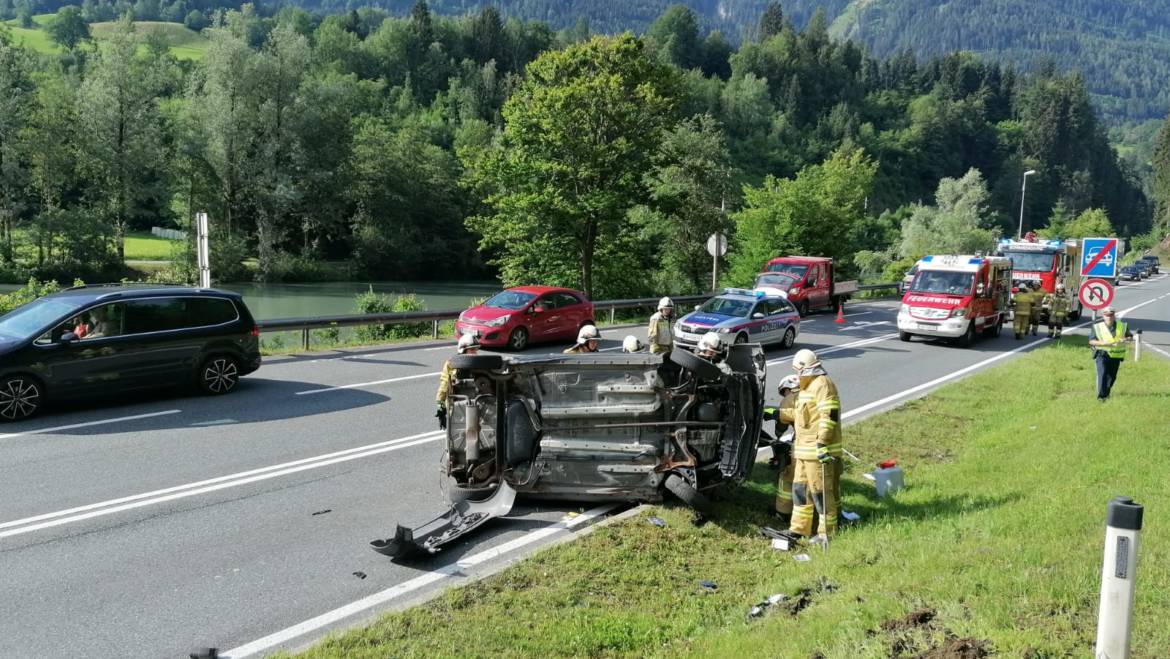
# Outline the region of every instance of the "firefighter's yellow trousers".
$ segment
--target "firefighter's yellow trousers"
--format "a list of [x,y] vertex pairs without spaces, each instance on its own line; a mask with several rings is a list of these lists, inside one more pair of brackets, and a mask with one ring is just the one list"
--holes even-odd
[[790,528],[791,532],[805,536],[813,535],[814,517],[820,517],[815,527],[818,534],[831,535],[836,531],[839,506],[839,483],[842,466],[841,460],[837,459],[829,463],[822,463],[816,460],[796,459],[793,486],[793,508]]

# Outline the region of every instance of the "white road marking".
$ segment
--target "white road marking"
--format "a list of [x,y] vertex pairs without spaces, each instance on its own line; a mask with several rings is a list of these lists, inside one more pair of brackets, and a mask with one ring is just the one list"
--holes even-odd
[[1154,351],[1162,355],[1167,358],[1170,358],[1170,353],[1149,343],[1143,343],[1143,348],[1149,349]]
[[180,409],[172,409],[163,411],[115,418],[85,422],[53,427],[36,429],[14,433],[0,434],[0,440],[30,435],[43,434],[66,430],[131,421],[181,413]]
[[439,376],[442,372],[435,372],[431,373],[427,373],[381,380],[328,387],[317,389],[295,392],[295,395],[304,395],[315,394],[347,389],[359,388],[376,385],[412,380],[422,378]]
[[115,513],[247,484],[414,446],[440,439],[444,435],[439,431],[431,431],[392,440],[349,449],[191,483],[16,520],[0,523],[0,539]]
[[462,575],[464,571],[503,556],[513,551],[568,530],[606,514],[617,507],[614,503],[593,508],[577,516],[565,519],[553,525],[530,532],[510,541],[460,560],[455,563],[424,574],[270,635],[220,654],[225,659],[239,659],[268,651],[289,641],[316,631],[355,615],[388,603],[436,582]]
[[882,325],[891,325],[892,321],[864,321],[845,327],[839,328],[840,331],[849,331],[855,329],[862,329]]
[[[898,335],[895,333],[864,339],[840,345],[830,347],[817,351],[818,356],[829,354],[839,351],[872,344],[887,340]],[[767,364],[772,365],[788,361],[788,359],[782,358],[768,361]]]
[[872,311],[864,311],[866,312],[844,314],[844,318],[847,319],[859,316],[876,313]]

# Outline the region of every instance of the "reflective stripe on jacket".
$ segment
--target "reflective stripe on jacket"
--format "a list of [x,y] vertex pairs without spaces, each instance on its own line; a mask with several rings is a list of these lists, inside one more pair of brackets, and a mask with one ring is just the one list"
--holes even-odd
[[837,389],[827,375],[818,375],[804,385],[797,397],[795,415],[795,428],[794,457],[798,459],[817,460],[817,445],[823,445],[832,456],[841,456],[843,447],[841,438],[840,415],[840,402]]
[[1094,336],[1098,341],[1110,342],[1110,345],[1104,346],[1096,346],[1096,349],[1102,351],[1109,357],[1115,359],[1124,359],[1126,355],[1126,345],[1121,341],[1125,338],[1127,330],[1127,324],[1123,321],[1116,321],[1114,330],[1111,334],[1107,324],[1103,321],[1099,321],[1093,325]]

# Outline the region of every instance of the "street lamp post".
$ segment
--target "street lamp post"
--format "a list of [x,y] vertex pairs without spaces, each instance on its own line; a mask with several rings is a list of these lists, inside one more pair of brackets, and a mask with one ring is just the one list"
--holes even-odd
[[1024,207],[1026,192],[1027,177],[1036,173],[1036,170],[1026,170],[1023,175],[1023,181],[1021,193],[1021,202],[1020,209],[1019,228],[1017,237],[1017,241],[1022,239],[1022,234],[1024,211]]

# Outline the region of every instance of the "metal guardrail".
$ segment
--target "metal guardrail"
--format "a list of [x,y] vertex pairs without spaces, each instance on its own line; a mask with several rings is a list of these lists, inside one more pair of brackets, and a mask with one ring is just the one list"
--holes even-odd
[[[259,320],[257,324],[261,332],[302,331],[302,348],[309,350],[310,330],[342,327],[418,323],[431,322],[431,339],[437,339],[439,335],[439,324],[444,321],[457,319],[463,310],[442,311],[390,312],[384,313],[335,315]],[[615,322],[616,310],[646,307],[656,304],[660,298],[631,299],[598,301],[594,302],[595,318],[600,312],[608,310],[610,324]],[[711,297],[714,293],[700,295],[676,296],[671,298],[677,303],[701,302]],[[878,290],[898,287],[899,283],[860,285],[857,290]]]

